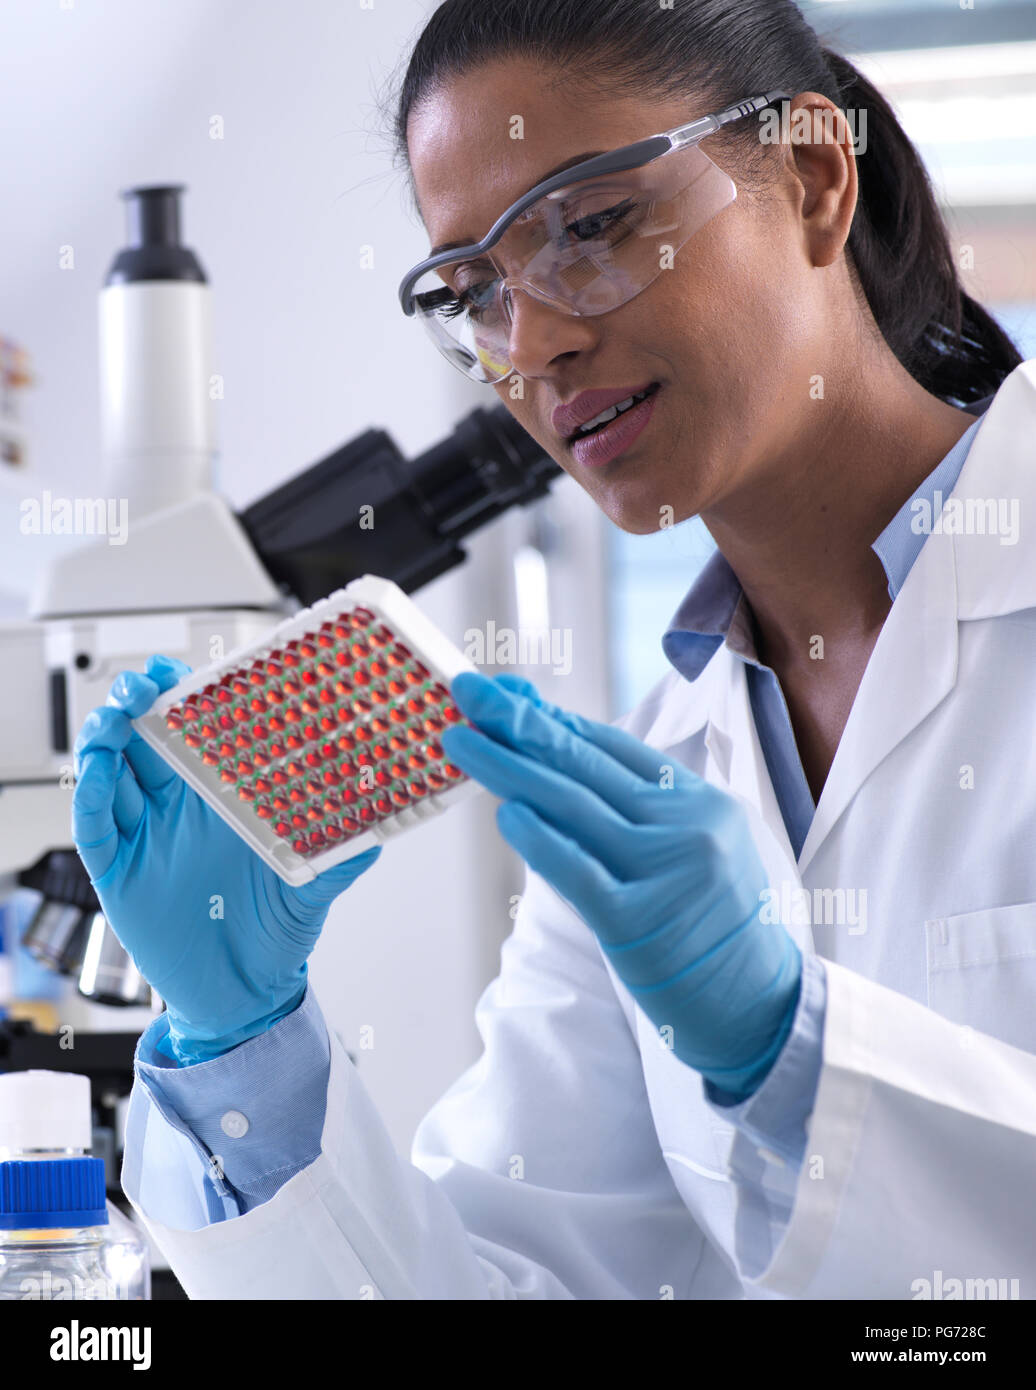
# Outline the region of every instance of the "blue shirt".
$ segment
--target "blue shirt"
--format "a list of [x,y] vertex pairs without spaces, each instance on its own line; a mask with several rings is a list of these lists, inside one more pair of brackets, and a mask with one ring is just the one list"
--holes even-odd
[[[208,1062],[180,1068],[167,1051],[168,1015],[158,1016],[141,1036],[135,1054],[135,1072],[178,1137],[179,1157],[154,1174],[140,1169],[143,1135],[134,1131],[133,1111],[126,1133],[122,1185],[147,1212],[168,1225],[188,1225],[191,1199],[202,1193],[210,1223],[229,1219],[265,1202],[320,1154],[330,1061],[326,1024],[311,989],[298,1008],[263,1034]],[[770,1074],[752,1098],[727,1107],[706,1083],[706,1095],[724,1117],[759,1145],[758,1192],[778,1224],[789,1216],[819,1074],[826,998],[823,969],[815,956],[804,958],[803,982],[792,1030]],[[792,844],[799,853],[815,809],[798,754],[788,714],[775,674],[743,642],[738,652],[748,667],[752,707],[766,761]],[[717,552],[688,593],[663,638],[663,650],[676,669],[693,681],[725,639],[742,590],[725,560]],[[981,421],[977,420],[873,543],[887,574],[893,602],[925,540],[910,526],[914,500],[952,492]],[[982,414],[993,397],[969,409]]]

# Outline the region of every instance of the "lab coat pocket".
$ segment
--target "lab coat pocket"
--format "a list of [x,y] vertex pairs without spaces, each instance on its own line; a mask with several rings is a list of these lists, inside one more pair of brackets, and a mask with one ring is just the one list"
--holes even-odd
[[1029,1052],[1036,1053],[1036,901],[982,910],[926,921],[928,1006],[936,1013]]

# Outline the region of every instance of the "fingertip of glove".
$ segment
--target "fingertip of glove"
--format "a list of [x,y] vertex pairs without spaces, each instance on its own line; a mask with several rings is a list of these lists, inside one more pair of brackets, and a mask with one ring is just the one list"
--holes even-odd
[[476,730],[464,725],[454,725],[443,730],[439,737],[439,742],[451,761],[459,761],[465,758],[467,753],[475,751],[477,746],[484,746],[484,737]]
[[458,702],[473,707],[493,693],[494,682],[482,672],[465,670],[458,673],[452,680],[450,684],[451,693]]
[[512,673],[505,673],[496,677],[497,683],[509,692],[519,694],[530,700],[535,704],[542,706],[544,702],[540,693],[533,683],[527,679]]
[[187,675],[191,674],[192,668],[180,660],[158,653],[150,656],[146,663],[146,673],[159,687],[160,691],[164,692],[176,684]]
[[106,701],[107,705],[128,714],[127,706],[145,697],[152,701],[158,693],[156,683],[145,674],[132,670],[127,670],[119,673],[114,680]]

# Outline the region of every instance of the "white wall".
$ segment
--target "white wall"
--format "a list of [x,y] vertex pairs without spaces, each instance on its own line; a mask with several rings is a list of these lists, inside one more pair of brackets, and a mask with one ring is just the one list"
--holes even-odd
[[[6,0],[0,15],[0,155],[4,205],[0,275],[0,332],[28,347],[40,382],[31,399],[36,480],[62,494],[92,495],[98,487],[97,292],[125,231],[119,189],[139,183],[185,182],[184,231],[213,284],[217,370],[225,377],[218,486],[239,507],[368,427],[385,427],[408,456],[439,440],[468,408],[496,403],[491,392],[464,385],[399,311],[395,286],[428,244],[391,162],[374,101],[433,6],[402,0],[375,0],[370,10],[350,0],[78,0],[67,10],[56,0]],[[352,1051],[398,1145],[404,1147],[426,1107],[480,1051],[471,1016],[474,1000],[497,968],[499,944],[510,928],[509,897],[521,887],[520,862],[498,838],[488,794],[385,850],[378,865],[337,902],[313,961],[313,978],[331,1023]],[[597,512],[567,481],[551,512],[563,522],[555,576],[557,623],[584,611],[576,670],[560,684],[528,672],[551,697],[603,718],[605,649],[596,614],[603,600]],[[511,586],[508,556],[531,522],[525,514],[504,518],[473,540],[471,564],[421,591],[420,603],[459,645],[468,626],[508,621]],[[46,557],[45,537],[18,548],[8,506],[0,551],[0,583],[23,591]],[[74,247],[75,270],[58,269],[59,247]],[[358,1052],[362,1026],[373,1027],[374,1050]],[[375,269],[360,270],[360,248],[374,247]],[[223,117],[225,139],[209,139],[211,117]]]
[[[7,0],[0,15],[0,99],[3,109],[3,331],[29,346],[42,379],[36,433],[39,456],[55,481],[79,481],[94,465],[98,440],[96,392],[96,293],[124,234],[120,188],[140,183],[186,182],[185,233],[210,277],[215,300],[217,367],[224,375],[222,486],[240,504],[375,420],[388,426],[406,451],[433,437],[458,409],[436,364],[419,351],[395,300],[395,285],[425,245],[419,223],[405,219],[402,179],[390,169],[373,102],[427,6],[402,0],[374,0],[374,9],[322,0],[286,5],[275,0],[75,0],[72,10],[34,0]],[[58,269],[58,248],[74,247],[75,271]],[[360,270],[360,247],[374,247],[375,269]],[[209,139],[211,117],[223,117],[224,139]]]

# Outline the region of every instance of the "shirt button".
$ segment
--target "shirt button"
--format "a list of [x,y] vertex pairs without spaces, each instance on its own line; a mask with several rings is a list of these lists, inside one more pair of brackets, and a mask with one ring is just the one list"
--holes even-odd
[[238,1138],[244,1136],[250,1127],[247,1119],[240,1111],[230,1110],[223,1115],[220,1122],[223,1132],[232,1138]]

